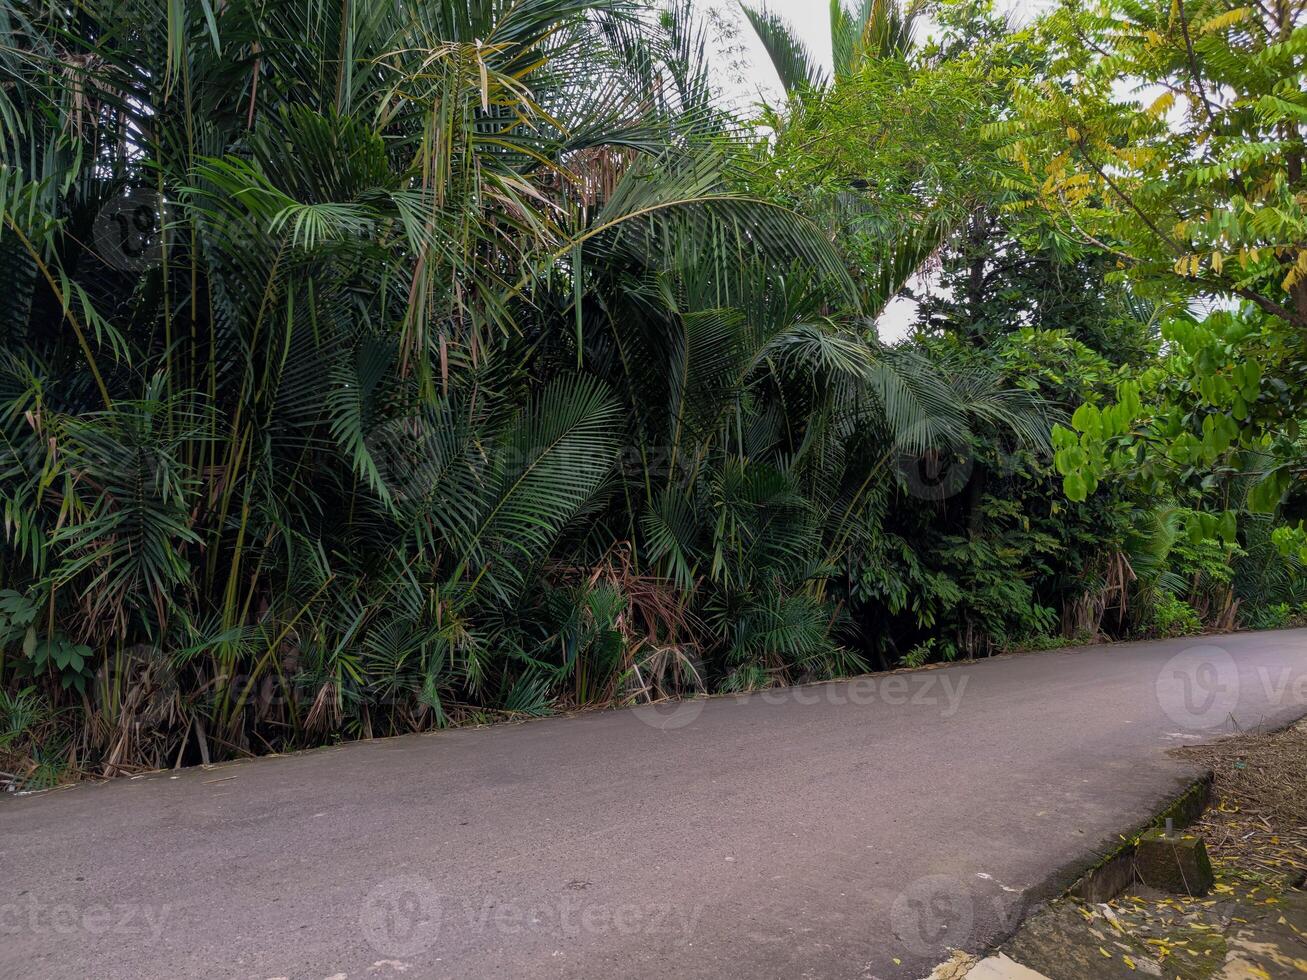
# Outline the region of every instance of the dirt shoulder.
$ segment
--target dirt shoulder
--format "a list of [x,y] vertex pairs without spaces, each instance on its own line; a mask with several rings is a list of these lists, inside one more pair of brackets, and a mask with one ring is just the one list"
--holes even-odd
[[1307,977],[1307,722],[1277,732],[1240,734],[1210,745],[1177,749],[1176,755],[1213,771],[1212,804],[1187,831],[1203,837],[1215,874],[1215,887],[1204,897],[1167,894],[1137,883],[1111,901],[1098,904],[1065,897],[1031,917],[998,953],[1007,963],[1018,964],[1053,980],[1091,980],[1151,976],[1181,980]]

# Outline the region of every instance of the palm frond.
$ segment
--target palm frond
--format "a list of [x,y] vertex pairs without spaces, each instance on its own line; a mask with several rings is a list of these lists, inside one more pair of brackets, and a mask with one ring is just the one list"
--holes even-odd
[[793,94],[806,88],[815,89],[823,88],[828,82],[828,77],[812,54],[796,35],[792,27],[780,16],[764,8],[758,8],[741,3],[742,10],[766,51],[782,85],[788,94]]

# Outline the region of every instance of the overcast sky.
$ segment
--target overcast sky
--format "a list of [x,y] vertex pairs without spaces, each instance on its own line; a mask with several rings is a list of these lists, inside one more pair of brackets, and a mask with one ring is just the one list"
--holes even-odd
[[[782,90],[764,49],[741,14],[737,0],[710,0],[708,5],[721,13],[739,29],[734,40],[723,40],[724,53],[718,62],[724,64],[742,58],[746,66],[742,73],[725,72],[721,81],[731,102],[745,106],[763,99],[779,101]],[[757,0],[757,4],[777,13],[794,28],[808,48],[829,70],[831,59],[828,5],[826,0]],[[896,301],[890,305],[878,324],[881,338],[888,342],[902,339],[910,327],[916,305],[906,301]],[[1039,10],[1048,8],[1053,0],[999,0],[998,8],[1011,14],[1017,23],[1028,22]],[[932,29],[931,22],[925,21],[918,24],[918,41],[926,40]]]

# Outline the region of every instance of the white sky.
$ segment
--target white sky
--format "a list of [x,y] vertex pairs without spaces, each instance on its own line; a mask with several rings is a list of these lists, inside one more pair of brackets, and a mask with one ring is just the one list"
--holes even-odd
[[[731,101],[744,106],[763,100],[779,101],[783,92],[765,51],[742,15],[737,0],[712,0],[706,5],[718,11],[740,28],[734,40],[723,39],[723,48],[738,45],[742,50],[734,52],[728,51],[718,60],[722,63],[743,58],[748,69],[738,77],[723,77],[722,82]],[[782,17],[794,28],[808,48],[829,70],[831,61],[828,0],[750,0],[754,6],[763,6]],[[894,342],[906,336],[915,313],[915,304],[903,299],[892,301],[878,323],[881,340]],[[1040,11],[1051,6],[1054,0],[997,0],[997,9],[1008,13],[1018,24],[1027,22]],[[918,23],[918,41],[928,38],[933,25],[924,19]]]

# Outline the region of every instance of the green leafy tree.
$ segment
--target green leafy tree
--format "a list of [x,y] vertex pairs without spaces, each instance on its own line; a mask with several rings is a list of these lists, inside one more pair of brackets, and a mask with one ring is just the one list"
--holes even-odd
[[1173,477],[1203,490],[1202,510],[1191,521],[1195,534],[1234,535],[1238,510],[1273,511],[1301,466],[1296,450],[1304,364],[1302,340],[1307,322],[1307,241],[1302,208],[1303,184],[1302,3],[1247,4],[1184,1],[1066,3],[1040,27],[1053,55],[1047,77],[1015,87],[1016,117],[994,125],[992,133],[1008,140],[1007,155],[1024,174],[1012,186],[1036,196],[1063,232],[1114,257],[1137,291],[1164,306],[1161,327],[1169,355],[1139,386],[1124,387],[1115,406],[1084,409],[1057,438],[1069,496],[1081,500],[1110,472],[1152,482]]

